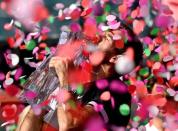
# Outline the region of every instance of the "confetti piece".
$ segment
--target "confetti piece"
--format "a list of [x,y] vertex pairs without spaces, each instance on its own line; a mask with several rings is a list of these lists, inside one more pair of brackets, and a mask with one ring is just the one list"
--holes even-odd
[[35,115],[40,115],[42,112],[42,110],[40,105],[32,105],[32,109],[33,109]]
[[103,92],[100,96],[100,99],[104,101],[106,101],[110,100],[111,96],[110,92],[108,91]]
[[80,95],[84,92],[84,89],[82,85],[81,84],[77,86],[76,92],[79,96]]
[[15,85],[9,85],[9,86],[5,88],[6,93],[10,95],[11,96],[17,96],[15,95],[19,92],[19,88]]
[[23,72],[22,68],[18,68],[16,71],[14,78],[16,81],[19,80],[19,79]]
[[[81,10],[77,8],[75,9],[74,9],[70,15],[73,21],[74,20],[78,20],[80,18],[81,14]],[[85,12],[86,14],[87,15],[91,13],[92,11],[92,9],[88,10]]]
[[106,20],[109,21],[114,21],[116,18],[116,16],[112,15],[108,15],[107,17],[106,15]]
[[89,120],[86,124],[86,125],[84,129],[90,131],[106,131],[106,129],[105,129],[103,120],[99,117],[96,117],[94,116],[90,119]]
[[27,42],[26,47],[26,49],[30,51],[34,49],[36,46],[36,44],[34,40],[29,40],[31,41]]
[[130,107],[126,104],[122,104],[121,106],[120,104],[119,110],[121,114],[121,115],[126,116],[130,114]]
[[103,26],[105,25],[101,26],[101,30],[104,31],[110,30],[108,29],[111,27],[107,26]]
[[134,67],[134,65],[133,61],[128,58],[127,56],[122,56],[118,58],[115,65],[115,69],[118,74],[126,74],[130,72]]
[[96,16],[101,16],[103,13],[103,9],[100,4],[95,4],[93,7],[93,14]]
[[110,12],[111,8],[112,7],[108,4],[106,4],[104,9],[106,12]]
[[74,32],[79,32],[81,29],[80,25],[77,23],[71,23],[70,26],[71,31]]
[[169,82],[171,86],[171,87],[175,87],[178,86],[178,76],[175,76],[171,77],[171,78]]
[[81,4],[84,8],[88,8],[86,7],[90,6],[91,1],[89,0],[82,0]]
[[173,56],[164,56],[163,61],[164,62],[168,62],[174,59]]
[[90,9],[84,10],[81,14],[81,16],[84,16],[82,17],[87,16],[92,13],[92,8],[88,8]]
[[60,10],[58,9],[63,9],[64,8],[64,4],[62,3],[58,3],[55,5],[55,9]]
[[158,107],[154,106],[150,106],[149,109],[149,116],[152,117],[156,117],[158,115],[159,111]]
[[4,110],[2,112],[2,116],[6,119],[10,119],[11,117],[11,120],[14,116],[15,117],[17,110],[17,106],[14,104],[8,104],[4,106],[2,110]]
[[121,40],[122,37],[119,35],[113,35],[113,40]]
[[21,79],[20,80],[20,84],[21,86],[25,84],[26,80],[23,78]]
[[18,126],[12,123],[12,125],[10,125],[6,126],[6,130],[9,131],[17,130],[16,129],[17,127]]
[[114,43],[116,48],[122,49],[123,47],[124,49],[124,42],[121,38],[120,40],[116,40]]
[[97,16],[96,19],[97,23],[101,23],[106,21],[106,16],[104,15],[100,16]]
[[30,100],[34,99],[37,95],[34,91],[26,91],[24,95],[26,99]]
[[59,90],[57,95],[56,98],[59,103],[63,103],[67,102],[70,98],[71,96],[69,92],[67,90],[59,88],[61,89]]
[[36,54],[38,52],[39,48],[40,47],[35,47],[33,50],[32,54]]
[[175,96],[174,94],[174,99],[177,103],[178,101],[178,92]]
[[131,16],[133,19],[137,17],[139,13],[139,7],[136,8],[136,9],[132,11]]
[[145,26],[145,22],[142,20],[134,20],[133,23],[133,29],[135,34],[138,35],[143,31]]
[[140,0],[139,3],[140,6],[147,5],[149,4],[147,0]]
[[156,36],[159,31],[159,28],[153,28],[150,33],[152,35]]
[[163,29],[169,26],[169,24],[170,24],[174,21],[172,17],[170,16],[162,15],[158,15],[160,16],[157,16],[155,20],[155,24],[159,27],[163,28]]
[[119,28],[120,26],[120,22],[117,22],[117,23],[110,25],[109,24],[109,28],[114,30]]
[[12,29],[12,24],[8,23],[7,23],[5,24],[4,25],[4,29],[8,31]]
[[133,120],[136,122],[140,121],[140,117],[139,116],[135,116],[134,115]]
[[150,56],[151,53],[150,48],[149,50],[148,48],[144,50],[144,52],[147,57]]
[[129,94],[130,92],[131,94],[135,92],[136,88],[137,87],[133,85],[131,85],[129,86],[128,87]]
[[15,42],[14,38],[10,37],[8,37],[7,40],[7,42],[11,48],[13,48],[15,43]]
[[9,86],[10,85],[15,81],[11,78],[9,78],[4,81],[5,86]]
[[3,81],[5,78],[5,74],[2,72],[0,72],[0,81]]
[[176,93],[173,89],[169,88],[168,87],[167,92],[170,96],[174,96]]
[[[46,9],[43,5],[37,4],[37,5],[33,7],[35,7],[33,11],[33,20],[37,22],[39,22],[47,18],[48,18],[49,14],[48,9],[47,11],[47,7]],[[37,14],[34,12],[39,12]]]
[[110,89],[115,92],[122,93],[126,93],[128,91],[126,85],[122,83],[123,82],[116,80],[112,80],[114,81],[111,81],[110,85]]
[[49,16],[48,20],[50,24],[51,22],[51,24],[54,23],[55,19],[55,17],[53,16]]
[[103,90],[101,89],[106,89],[104,88],[108,87],[109,84],[107,80],[105,79],[100,79],[102,80],[97,80],[96,83],[97,88]]
[[149,69],[147,68],[142,68],[139,72],[140,75],[146,77],[149,75]]

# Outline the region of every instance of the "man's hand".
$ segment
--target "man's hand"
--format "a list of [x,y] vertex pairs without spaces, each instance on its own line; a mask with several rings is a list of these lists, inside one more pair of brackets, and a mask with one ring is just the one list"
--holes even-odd
[[77,108],[72,107],[68,104],[65,105],[67,106],[61,105],[63,106],[58,106],[57,112],[59,128],[59,131],[64,131],[75,130],[79,130],[77,131],[83,130],[85,125],[90,118],[94,116],[98,115],[97,112],[95,112],[92,106],[76,107]]
[[69,64],[71,63],[70,60],[70,59],[64,57],[60,57],[56,56],[54,57],[52,57],[49,63],[49,67],[54,67],[59,79],[60,85],[60,87],[63,87],[68,86],[68,78]]
[[16,131],[41,131],[42,129],[42,123],[43,125],[42,119],[42,117],[43,119],[42,114],[38,116],[34,114],[33,110],[32,110],[31,106],[27,106],[19,116],[19,118]]

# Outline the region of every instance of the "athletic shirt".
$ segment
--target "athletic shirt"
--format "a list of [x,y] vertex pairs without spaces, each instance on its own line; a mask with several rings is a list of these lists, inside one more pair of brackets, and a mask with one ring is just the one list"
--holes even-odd
[[[101,116],[103,119],[108,129],[112,128],[110,127],[112,126],[121,127],[119,126],[125,127],[127,126],[130,118],[130,113],[129,111],[128,115],[122,115],[119,110],[119,107],[123,104],[127,104],[131,109],[131,96],[129,92],[128,93],[127,85],[116,76],[113,76],[105,79],[99,80],[96,81],[100,81],[104,80],[108,81],[108,86],[107,86],[103,89],[99,89],[96,83],[98,82],[92,82],[85,85],[84,84],[85,90],[84,95],[80,97],[82,98],[79,98],[83,105],[88,105],[86,104],[92,105],[95,109],[95,106],[100,105],[104,106],[102,107],[104,108],[98,111]],[[104,93],[105,92],[109,92],[110,94],[110,98],[112,99],[106,100],[102,100],[101,97],[102,93]]]

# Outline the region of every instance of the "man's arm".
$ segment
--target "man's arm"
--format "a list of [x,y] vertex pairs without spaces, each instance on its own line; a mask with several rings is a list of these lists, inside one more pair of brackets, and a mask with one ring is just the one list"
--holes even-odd
[[94,110],[92,106],[88,106],[90,105],[74,108],[73,108],[69,105],[65,104],[68,106],[66,107],[65,108],[65,109],[61,106],[58,107],[57,111],[58,119],[59,129],[60,131],[75,130],[81,131],[85,129],[84,128],[86,124],[90,118],[96,116],[94,117],[99,117],[99,114]]

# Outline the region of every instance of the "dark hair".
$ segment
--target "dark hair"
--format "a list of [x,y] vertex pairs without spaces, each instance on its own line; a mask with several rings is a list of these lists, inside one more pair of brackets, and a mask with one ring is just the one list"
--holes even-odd
[[[135,66],[138,66],[142,60],[143,56],[143,47],[141,42],[135,33],[133,32],[132,27],[131,27],[124,21],[119,18],[118,14],[114,13],[116,12],[112,12],[110,13],[116,16],[116,20],[121,22],[121,28],[126,29],[128,34],[130,38],[131,39],[128,39],[125,43],[125,45],[123,49],[117,49],[117,53],[118,52],[117,54],[120,54],[124,53],[126,50],[127,49],[130,47],[134,50],[134,56]],[[84,19],[82,18],[81,18],[79,20],[80,25],[84,26],[83,25],[84,23]],[[134,6],[131,8],[133,8],[137,7],[138,3],[139,2],[134,2]],[[85,9],[81,6],[77,6],[83,11]]]
[[130,47],[134,50],[134,56],[135,66],[139,65],[143,57],[143,48],[142,44],[138,38],[136,34],[134,34],[134,32],[125,25],[123,25],[124,27],[127,31],[130,38],[130,39],[127,40],[125,44],[124,50],[125,50]]
[[118,51],[123,53],[124,52],[130,47],[134,50],[134,56],[135,66],[139,65],[143,58],[143,46],[137,35],[133,32],[132,27],[131,27],[122,20],[119,19],[119,17],[117,17],[117,21],[120,21],[121,23],[121,28],[125,29],[127,32],[129,39],[127,39],[124,45],[124,49],[118,50]]

